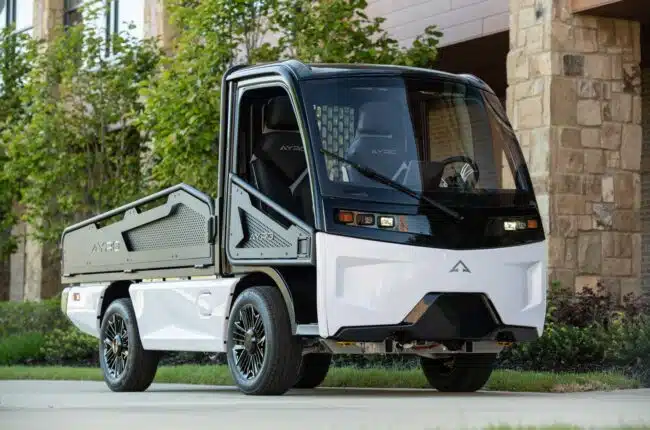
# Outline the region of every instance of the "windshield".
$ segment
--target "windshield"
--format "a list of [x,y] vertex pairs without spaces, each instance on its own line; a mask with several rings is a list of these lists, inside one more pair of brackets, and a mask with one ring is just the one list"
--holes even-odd
[[398,77],[375,78],[340,78],[306,81],[302,88],[308,114],[321,191],[325,196],[365,199],[376,201],[412,203],[412,197],[359,171],[344,160],[367,167],[415,192],[446,202],[477,202],[477,196],[511,196],[528,193],[527,172],[515,137],[507,124],[499,100],[493,95],[468,85],[448,81],[414,79]]

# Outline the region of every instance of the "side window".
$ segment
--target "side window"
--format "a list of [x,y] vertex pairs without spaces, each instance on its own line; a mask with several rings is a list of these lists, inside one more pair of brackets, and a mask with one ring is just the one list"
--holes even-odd
[[[267,197],[310,225],[313,223],[313,212],[305,149],[299,130],[296,115],[287,92],[282,87],[266,87],[246,90],[240,102],[237,144],[237,162],[236,173]],[[282,217],[267,206],[258,201],[257,206],[279,222]]]

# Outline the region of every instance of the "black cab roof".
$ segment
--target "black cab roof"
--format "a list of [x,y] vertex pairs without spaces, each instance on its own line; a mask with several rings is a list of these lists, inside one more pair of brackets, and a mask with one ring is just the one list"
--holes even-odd
[[379,64],[353,64],[331,63],[306,63],[296,60],[285,60],[276,62],[251,65],[241,65],[232,67],[226,74],[226,81],[275,74],[290,73],[296,80],[301,81],[324,78],[362,76],[404,76],[428,78],[437,78],[473,86],[494,93],[492,89],[481,79],[471,74],[456,74],[433,69],[429,69],[397,65]]

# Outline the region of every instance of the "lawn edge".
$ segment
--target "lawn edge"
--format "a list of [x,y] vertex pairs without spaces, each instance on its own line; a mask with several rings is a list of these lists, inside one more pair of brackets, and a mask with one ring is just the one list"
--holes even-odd
[[[484,389],[488,391],[498,391],[540,393],[567,393],[605,391],[612,391],[641,388],[640,382],[617,372],[593,372],[581,374],[567,373],[533,372],[497,369]],[[333,367],[321,387],[334,388],[402,389],[424,389],[429,388],[418,369],[362,369]],[[0,380],[103,381],[100,368],[88,367],[55,366],[0,366]],[[223,365],[177,365],[175,366],[161,366],[154,382],[159,383],[173,383],[193,385],[233,386],[227,367]]]

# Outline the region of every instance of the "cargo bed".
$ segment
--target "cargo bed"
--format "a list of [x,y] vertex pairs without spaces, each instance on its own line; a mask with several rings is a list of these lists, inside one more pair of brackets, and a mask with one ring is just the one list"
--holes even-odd
[[[179,277],[215,274],[215,201],[205,194],[185,184],[179,184],[131,203],[66,228],[61,237],[62,263],[62,283],[68,283],[166,277]],[[157,204],[152,208],[144,208]]]

